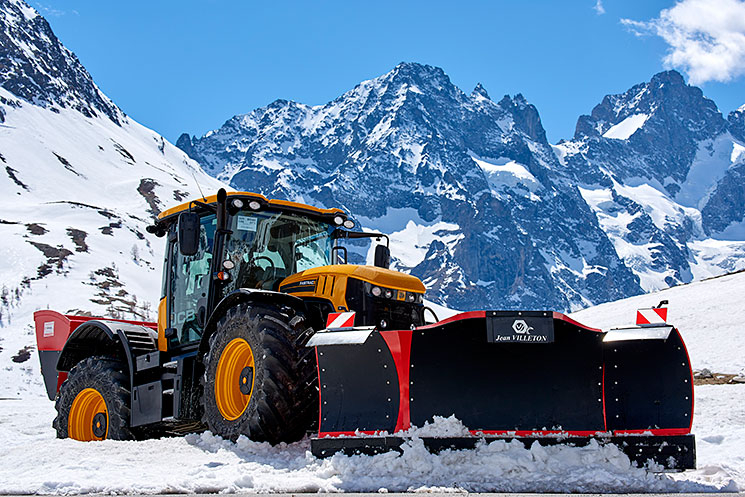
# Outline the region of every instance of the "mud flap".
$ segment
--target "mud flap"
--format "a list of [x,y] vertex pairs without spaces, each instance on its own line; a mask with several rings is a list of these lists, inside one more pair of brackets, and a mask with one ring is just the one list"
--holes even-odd
[[56,368],[57,362],[61,351],[55,350],[40,350],[38,351],[42,374],[47,394],[50,400],[54,400],[61,384],[67,377],[67,372],[58,372]]

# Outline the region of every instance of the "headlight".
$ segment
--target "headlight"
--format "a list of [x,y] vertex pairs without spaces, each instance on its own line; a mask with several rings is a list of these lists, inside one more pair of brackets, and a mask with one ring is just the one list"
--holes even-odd
[[365,292],[377,298],[383,298],[403,302],[414,304],[418,304],[423,302],[423,294],[419,293],[377,286],[368,282],[364,283]]
[[344,219],[340,216],[335,216],[333,221],[337,226],[341,226],[344,222]]
[[248,205],[250,209],[254,210],[258,210],[261,208],[261,204],[257,201],[255,200],[251,200]]

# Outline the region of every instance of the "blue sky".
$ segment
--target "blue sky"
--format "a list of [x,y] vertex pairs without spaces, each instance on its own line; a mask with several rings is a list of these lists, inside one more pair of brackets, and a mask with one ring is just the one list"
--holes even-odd
[[[727,43],[729,32],[722,34],[723,45],[736,56],[726,67],[712,67],[689,45],[675,45],[676,28],[693,29],[693,38],[717,39],[723,28],[696,27],[709,21],[694,8],[718,12],[743,6],[742,0],[683,0],[673,15],[662,18],[660,12],[676,6],[676,1],[643,0],[411,1],[226,1],[208,0],[103,2],[99,0],[32,0],[28,2],[44,15],[61,41],[79,57],[101,89],[132,117],[174,142],[182,132],[201,136],[236,114],[247,112],[281,98],[313,105],[326,103],[360,82],[386,73],[402,60],[441,66],[456,85],[468,93],[480,81],[495,101],[505,94],[521,93],[538,108],[550,142],[572,137],[577,117],[592,110],[605,94],[621,92],[673,64],[689,79],[689,73],[725,114],[745,103],[745,78],[740,73],[745,50]],[[677,57],[666,66],[662,59],[672,52]]]

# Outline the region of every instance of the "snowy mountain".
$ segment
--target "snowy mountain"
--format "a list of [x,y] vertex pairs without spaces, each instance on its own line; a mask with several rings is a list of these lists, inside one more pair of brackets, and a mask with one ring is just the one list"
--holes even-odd
[[[32,344],[31,313],[40,308],[154,320],[159,297],[164,242],[144,230],[158,212],[187,198],[198,196],[195,177],[204,191],[214,191],[221,184],[203,172],[198,165],[156,133],[133,121],[99,90],[88,73],[73,54],[62,45],[41,16],[21,0],[0,0],[0,213],[0,261],[0,361],[10,365],[10,356],[21,360],[23,350]],[[3,333],[11,325],[25,332]]]
[[520,95],[493,101],[480,85],[469,95],[457,88],[440,68],[405,62],[386,75],[364,82],[327,105],[313,107],[283,100],[229,120],[219,129],[197,139],[183,135],[176,144],[204,166],[205,170],[235,187],[325,206],[340,206],[350,211],[365,227],[390,233],[396,267],[422,278],[432,299],[454,308],[573,308],[641,293],[638,278],[624,265],[578,189],[555,173],[562,168],[546,138],[537,110]]
[[678,72],[670,71],[655,75],[650,82],[637,85],[622,94],[606,96],[590,115],[579,117],[573,141],[559,143],[556,148],[566,176],[578,186],[623,260],[640,278],[645,292],[745,267],[745,153],[745,123],[742,109],[734,112],[726,119],[698,87],[687,86]]
[[362,83],[329,104],[314,107],[283,100],[228,120],[222,127],[199,138],[182,135],[177,144],[209,172],[232,186],[327,206],[339,205],[349,210],[366,228],[391,232],[396,266],[423,279],[435,301],[456,308],[541,308],[574,309],[745,267],[744,180],[745,108],[725,118],[699,88],[687,86],[676,71],[662,73],[620,95],[609,95],[587,116],[580,117],[574,139],[552,147],[546,139],[537,109],[519,95],[494,102],[480,84],[468,95],[453,85],[442,69],[405,62],[386,75]]

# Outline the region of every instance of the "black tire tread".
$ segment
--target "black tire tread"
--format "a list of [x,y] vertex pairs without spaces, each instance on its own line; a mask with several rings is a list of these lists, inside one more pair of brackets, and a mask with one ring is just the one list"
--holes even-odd
[[80,391],[86,388],[94,388],[102,395],[107,406],[109,421],[107,438],[115,440],[131,440],[136,439],[135,434],[129,426],[130,414],[130,402],[129,377],[124,374],[125,368],[121,362],[111,357],[99,356],[93,356],[80,361],[71,369],[56,398],[55,403],[57,414],[52,424],[55,429],[58,438],[68,438],[68,420],[73,401]]
[[[291,308],[268,304],[257,304],[249,305],[244,303],[231,308],[217,324],[217,329],[210,338],[210,347],[204,361],[205,365],[203,405],[204,409],[204,421],[213,433],[234,440],[242,434],[256,441],[265,441],[273,443],[298,441],[316,421],[318,396],[316,363],[314,349],[304,347],[313,331],[306,326],[304,316]],[[249,406],[242,416],[234,421],[224,420],[214,402],[214,373],[222,349],[229,340],[239,335],[249,340],[254,353],[257,379]]]

